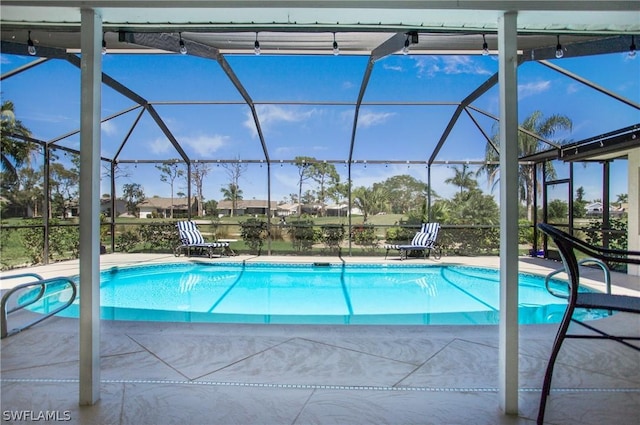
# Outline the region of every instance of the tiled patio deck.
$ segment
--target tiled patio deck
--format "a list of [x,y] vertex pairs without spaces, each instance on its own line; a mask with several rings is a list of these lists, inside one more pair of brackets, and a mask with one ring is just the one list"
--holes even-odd
[[[34,418],[43,412],[55,412],[68,423],[89,424],[517,424],[534,424],[542,379],[556,325],[529,325],[520,327],[519,416],[504,416],[498,405],[498,328],[494,326],[338,326],[181,324],[102,321],[101,400],[93,406],[78,406],[78,325],[75,319],[52,318],[19,334],[2,340],[2,422],[33,424],[33,420],[9,421],[9,415],[27,411]],[[548,424],[640,424],[640,354],[614,343],[568,340],[564,345],[557,365],[546,417]],[[101,257],[102,267],[138,263],[188,261],[184,257],[112,254]],[[46,276],[77,275],[77,261],[28,269]],[[558,263],[522,257],[520,270],[544,274],[558,267]],[[445,258],[439,262],[497,266],[498,258]],[[606,321],[624,323],[636,332],[640,327],[639,318],[617,315]],[[625,279],[625,286],[640,289],[639,277],[617,276]],[[286,261],[337,261],[336,256],[328,259],[287,257]],[[380,258],[342,258],[347,262],[381,262]],[[255,257],[239,256],[230,261],[256,261]],[[282,261],[282,257],[260,257],[257,261]]]

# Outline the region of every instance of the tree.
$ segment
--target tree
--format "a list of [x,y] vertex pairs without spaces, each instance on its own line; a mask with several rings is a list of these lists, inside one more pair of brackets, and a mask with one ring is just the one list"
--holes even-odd
[[624,193],[626,194],[619,194],[618,193],[617,198],[615,203],[619,206],[620,206],[624,203],[628,202],[628,194]]
[[576,191],[576,195],[575,199],[573,203],[573,216],[577,218],[582,218],[586,216],[586,208],[587,202],[584,198],[585,190],[581,185]]
[[130,184],[124,184],[122,188],[122,195],[121,199],[125,202],[128,213],[132,215],[137,215],[138,208],[137,206],[141,203],[145,201],[146,197],[143,188],[140,184],[136,183],[132,183]]
[[31,215],[35,217],[41,214],[38,207],[42,202],[44,198],[42,183],[42,172],[35,170],[30,167],[25,167],[18,170],[18,190],[15,191],[14,196],[14,200],[19,204],[24,206],[27,211],[31,209],[32,213]]
[[[556,132],[562,130],[572,131],[572,120],[566,116],[556,114],[544,119],[542,111],[535,111],[519,125],[522,129],[539,136],[535,137],[523,131],[518,131],[518,148],[520,157],[536,153],[544,146],[539,137],[547,139],[553,137]],[[529,221],[533,221],[533,212],[532,207],[536,189],[533,185],[533,174],[535,169],[533,164],[519,164],[519,200],[524,202],[527,208],[527,217]],[[478,174],[487,173],[488,182],[491,187],[498,181],[499,165],[491,163],[499,160],[498,152],[493,148],[499,146],[499,135],[495,129],[492,138],[492,143],[487,143],[485,151],[485,160],[487,164],[478,169]],[[548,176],[555,179],[555,171],[551,162],[547,161],[544,166]]]
[[465,189],[468,191],[473,189],[477,187],[477,181],[473,178],[473,174],[471,171],[467,171],[469,165],[463,164],[461,170],[457,167],[453,167],[455,174],[454,176],[446,179],[444,183],[456,185],[460,188],[460,195],[462,195]]
[[397,175],[387,179],[382,183],[387,193],[392,194],[391,213],[400,213],[405,214],[411,211],[420,209],[425,203],[425,199],[427,195],[427,185],[414,177],[409,175]]
[[305,156],[299,156],[294,159],[295,164],[298,168],[298,198],[299,202],[298,209],[298,217],[300,217],[302,213],[302,206],[300,201],[302,198],[302,186],[304,182],[311,178],[311,173],[310,169],[312,164],[315,160],[314,158]]
[[[222,166],[226,171],[229,178],[229,183],[227,187],[221,189],[225,197],[225,200],[229,200],[232,202],[231,215],[232,217],[237,207],[237,202],[242,199],[242,190],[240,190],[239,181],[240,178],[248,168],[248,164],[241,162],[238,157],[234,163],[223,163]],[[241,196],[237,198],[236,194]]]
[[352,192],[352,203],[361,210],[363,214],[363,222],[367,223],[369,215],[373,215],[385,210],[385,207],[388,200],[388,194],[381,184],[374,184],[373,188],[361,187],[357,187]]
[[67,169],[59,162],[55,162],[50,165],[50,180],[49,187],[51,191],[51,213],[62,218],[67,217],[67,213],[73,202],[77,200],[78,193],[79,175],[77,171],[73,169]]
[[233,216],[234,212],[237,208],[238,201],[243,199],[242,190],[236,185],[230,182],[227,187],[220,188],[223,195],[223,199],[232,202],[232,206],[230,216]]
[[349,189],[349,184],[347,183],[338,182],[330,187],[328,191],[329,196],[337,205],[343,200],[348,197]]
[[30,154],[35,148],[34,144],[26,141],[18,136],[30,137],[31,133],[27,128],[23,126],[22,122],[15,117],[15,110],[13,102],[9,101],[2,102],[0,113],[1,134],[0,145],[0,166],[3,172],[3,178],[13,180],[17,179],[17,168],[29,159]]
[[325,215],[326,200],[330,197],[331,188],[335,187],[340,181],[340,176],[337,171],[335,165],[324,162],[313,162],[309,169],[310,178],[316,182],[319,186],[318,190],[316,191],[317,199],[321,206],[320,213],[321,217]]
[[204,214],[208,216],[213,216],[217,211],[217,201],[213,200],[210,200],[203,203]]
[[209,164],[198,162],[200,163],[191,163],[191,179],[196,189],[196,195],[198,199],[198,207],[197,216],[203,216],[203,209],[204,197],[203,193],[204,181],[210,170]]
[[549,202],[547,206],[548,218],[549,222],[557,222],[566,223],[568,216],[568,206],[567,202],[556,199]]
[[[174,189],[175,181],[179,178],[184,177],[184,170],[180,166],[176,160],[171,160],[173,161],[156,165],[156,168],[161,172],[160,181],[170,184],[171,195],[170,216],[173,220],[174,200]],[[190,203],[190,199],[186,202]]]

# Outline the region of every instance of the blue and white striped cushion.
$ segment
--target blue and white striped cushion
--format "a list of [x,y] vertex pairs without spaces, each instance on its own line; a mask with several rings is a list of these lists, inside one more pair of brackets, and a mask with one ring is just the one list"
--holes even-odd
[[431,239],[431,233],[420,232],[416,233],[416,234],[411,242],[411,245],[416,246],[425,246]]
[[183,230],[179,233],[184,244],[189,245],[200,244],[204,243],[204,239],[201,233],[197,230],[193,231],[194,230]]
[[423,223],[422,227],[421,232],[427,233],[431,233],[432,234],[432,238],[435,239],[438,231],[440,227],[440,224],[436,222],[432,222],[434,223]]
[[192,221],[178,221],[176,225],[180,231],[198,231],[196,223]]

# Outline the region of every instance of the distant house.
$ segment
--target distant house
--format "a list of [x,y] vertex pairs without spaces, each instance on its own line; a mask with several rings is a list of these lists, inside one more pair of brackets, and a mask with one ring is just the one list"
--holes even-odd
[[[189,203],[187,198],[173,198],[173,203],[171,198],[154,197],[145,200],[145,201],[137,205],[139,212],[139,218],[150,218],[155,214],[164,218],[170,218],[172,208],[174,216],[179,215],[184,216],[188,214],[189,210]],[[197,211],[198,204],[198,200],[194,197],[190,203],[191,211]]]
[[347,204],[337,204],[333,205],[329,205],[325,207],[325,212],[326,216],[335,217],[345,217],[348,215],[349,209]]
[[280,217],[286,217],[291,216],[297,214],[298,206],[299,204],[295,203],[293,204],[281,204],[277,206],[277,210],[276,215]]
[[[586,214],[589,216],[601,216],[603,213],[603,203],[599,201],[596,201],[585,206]],[[628,210],[628,203],[622,203],[616,206],[610,206],[609,209],[610,215],[615,216],[621,216],[625,214]]]
[[[100,213],[107,217],[111,217],[111,198],[107,197],[102,197],[100,200]],[[118,217],[122,215],[127,213],[127,209],[125,200],[119,199],[115,199],[115,216]]]
[[603,206],[602,202],[598,201],[596,201],[585,206],[586,214],[589,215],[601,215],[603,212]]
[[[268,213],[275,214],[278,209],[278,205],[275,201],[271,201],[270,208],[266,200],[258,200],[255,199],[251,200],[238,200],[236,207],[233,211],[233,216],[254,215],[267,215]],[[218,202],[217,206],[218,214],[221,216],[231,216],[233,205],[232,201],[224,200]]]
[[[334,205],[328,205],[324,207],[324,215],[331,217],[345,217],[349,215],[348,204],[336,204]],[[298,214],[299,204],[295,203],[296,204],[284,204],[278,205],[277,215],[281,217],[286,217]],[[322,209],[321,205],[317,204],[303,204],[301,214],[318,215]],[[351,214],[358,215],[362,213],[359,209],[354,207],[351,211]]]

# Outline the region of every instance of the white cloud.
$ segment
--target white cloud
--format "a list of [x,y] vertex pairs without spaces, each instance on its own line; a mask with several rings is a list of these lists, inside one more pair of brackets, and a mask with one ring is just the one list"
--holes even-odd
[[446,74],[461,74],[484,75],[491,75],[492,73],[468,56],[445,56],[441,58],[443,65],[443,72]]
[[368,111],[364,111],[359,113],[358,120],[358,128],[366,128],[377,125],[385,123],[389,118],[395,115],[395,113],[384,112],[380,113],[376,113]]
[[388,70],[394,71],[401,72],[404,70],[402,66],[396,65],[392,65],[385,63],[383,65],[383,69]]
[[520,100],[533,95],[539,94],[548,90],[551,88],[551,82],[547,80],[543,81],[534,82],[523,84],[518,85],[518,97]]
[[202,157],[209,157],[225,145],[230,138],[229,136],[219,135],[206,136],[205,134],[200,136],[192,137],[183,137],[179,138],[180,142],[192,148],[196,153],[198,155]]
[[168,139],[160,137],[154,140],[149,144],[149,148],[153,154],[163,154],[168,152],[174,149],[172,145]]
[[110,121],[106,121],[102,123],[101,124],[101,131],[108,135],[113,136],[111,135],[116,135],[118,131],[118,129],[115,123],[111,120]]
[[418,70],[417,74],[421,77],[422,76],[432,77],[441,72],[441,68],[437,57],[427,57],[423,56],[415,57],[410,57],[416,61],[415,66]]
[[434,77],[435,75],[440,73],[448,75],[468,74],[471,75],[492,75],[491,71],[485,68],[471,57],[465,56],[452,55],[450,56],[437,56],[433,57],[427,56],[411,57],[416,61],[415,66],[418,70],[418,76]]
[[346,90],[350,89],[354,87],[354,84],[350,81],[344,81],[342,84],[342,89]]
[[567,85],[566,90],[567,94],[569,94],[569,95],[577,92],[581,90],[581,86],[579,84],[575,83],[571,83]]
[[[305,109],[298,107],[285,107],[277,105],[258,105],[256,108],[261,127],[263,130],[277,124],[282,123],[304,122],[319,112],[315,109]],[[252,114],[247,110],[247,116],[243,124],[246,127],[251,131],[253,137],[257,136],[257,132]]]

